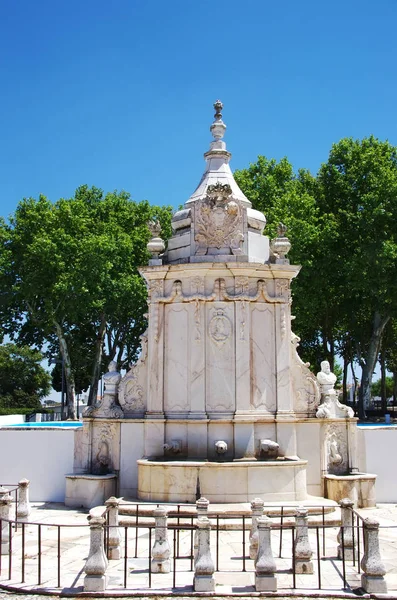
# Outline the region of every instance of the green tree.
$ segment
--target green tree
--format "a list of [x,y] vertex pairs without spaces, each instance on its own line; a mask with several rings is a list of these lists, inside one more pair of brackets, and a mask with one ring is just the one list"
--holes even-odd
[[286,157],[278,161],[259,156],[257,162],[244,169],[235,173],[236,181],[252,203],[253,207],[265,214],[267,221],[265,234],[272,238],[276,236],[278,224],[282,221],[287,227],[287,233],[292,245],[288,256],[293,264],[302,264],[302,269],[298,277],[293,282],[293,311],[296,318],[294,329],[301,339],[299,352],[313,365],[319,365],[321,361],[327,358],[333,367],[335,350],[329,344],[331,325],[334,312],[322,292],[324,285],[318,270],[324,262],[321,250],[321,240],[324,224],[316,203],[317,181],[308,171],[302,170],[296,175]]
[[[76,373],[89,369],[91,373],[91,399],[95,399],[97,382],[104,362],[104,350],[111,357],[116,356],[120,367],[135,357],[139,349],[139,336],[145,329],[146,287],[137,270],[138,266],[146,263],[148,257],[146,246],[150,236],[147,223],[153,216],[158,216],[167,237],[169,233],[171,212],[169,208],[152,207],[145,201],[138,203],[132,201],[126,192],[104,194],[98,188],[83,186],[77,189],[73,198],[60,200],[54,204],[41,195],[38,200],[24,199],[18,206],[7,227],[8,237],[3,249],[3,260],[5,267],[2,274],[4,294],[2,300],[2,321],[6,332],[23,342],[41,348],[46,344],[46,355],[53,360],[61,356],[64,363],[69,418],[76,419]],[[90,366],[78,364],[78,340],[86,337],[88,349],[84,360],[90,357]]]
[[50,376],[40,364],[44,357],[41,353],[26,346],[18,346],[12,343],[8,343],[0,346],[0,406],[3,408],[29,408],[33,410],[39,410],[42,408],[40,400],[49,394],[51,388],[50,381]]
[[[389,376],[386,376],[385,381],[386,387],[385,385],[386,391],[386,397],[389,398],[393,395],[394,382],[393,377]],[[382,381],[383,380],[379,379],[372,383],[371,390],[372,396],[379,396],[380,398],[382,391]]]
[[365,408],[370,402],[372,376],[377,362],[383,333],[388,322],[395,315],[397,304],[397,149],[387,142],[382,142],[371,136],[362,140],[344,139],[332,147],[328,161],[321,167],[318,178],[320,192],[318,202],[321,214],[330,221],[332,235],[325,240],[323,249],[333,267],[330,271],[329,284],[335,294],[328,294],[329,303],[334,303],[336,294],[338,298],[337,305],[343,328],[354,341],[354,351],[359,361],[362,371],[359,399],[359,416],[365,418]]

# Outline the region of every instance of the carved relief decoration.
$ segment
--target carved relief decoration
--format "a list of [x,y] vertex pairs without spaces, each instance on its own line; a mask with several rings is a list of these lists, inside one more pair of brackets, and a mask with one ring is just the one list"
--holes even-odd
[[232,325],[230,319],[226,315],[224,309],[216,309],[214,314],[209,324],[209,333],[210,337],[218,346],[222,346],[229,338],[231,334],[232,330]]
[[93,431],[92,458],[92,470],[93,474],[105,474],[113,472],[115,467],[112,444],[116,437],[116,425],[112,423],[104,423],[99,427],[95,427]]
[[316,378],[309,368],[309,363],[304,363],[296,351],[299,344],[300,338],[291,332],[291,351],[292,383],[294,398],[294,412],[314,417],[320,402],[320,392],[318,383]]
[[334,423],[327,426],[325,433],[325,442],[326,462],[326,466],[328,473],[338,475],[347,474],[349,469],[347,436],[346,429],[341,427]]
[[151,298],[151,304],[156,303],[171,303],[177,301],[189,302],[197,300],[208,301],[242,301],[255,302],[262,298],[269,303],[278,304],[289,303],[290,296],[288,287],[283,287],[281,295],[272,296],[268,293],[266,280],[257,280],[257,291],[251,295],[248,290],[248,283],[242,288],[239,286],[242,291],[234,294],[227,291],[224,278],[215,279],[213,292],[208,294],[203,292],[190,294],[187,294],[182,291],[182,284],[180,280],[175,280],[173,283],[171,293],[165,296],[163,295],[160,296],[156,295]]
[[246,320],[247,316],[246,301],[242,301],[241,304],[241,309],[240,330],[240,341],[245,341],[245,330]]
[[230,248],[233,254],[242,254],[241,245],[244,239],[243,230],[243,211],[240,201],[233,199],[232,194],[232,190],[228,184],[218,183],[207,187],[207,196],[196,204],[195,223],[195,240],[197,244],[196,255],[202,255],[206,254],[209,248]]
[[138,360],[130,369],[121,382],[119,388],[119,402],[125,413],[137,413],[142,414],[146,408],[146,391],[147,369],[147,360],[148,344],[147,331],[141,336],[142,344],[141,354]]

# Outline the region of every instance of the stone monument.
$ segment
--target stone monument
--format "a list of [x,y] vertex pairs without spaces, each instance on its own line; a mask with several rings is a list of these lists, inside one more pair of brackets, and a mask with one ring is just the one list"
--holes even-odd
[[[335,382],[324,362],[321,374],[316,378],[297,354],[299,338],[291,332],[291,282],[298,274],[301,267],[290,264],[287,254],[291,246],[285,226],[280,224],[277,237],[270,241],[263,233],[266,223],[265,215],[253,208],[235,181],[229,165],[231,156],[223,139],[226,128],[222,116],[222,102],[214,103],[215,118],[210,128],[213,138],[205,155],[206,168],[197,188],[172,219],[172,236],[166,245],[157,223],[150,223],[152,238],[147,247],[153,258],[139,270],[148,287],[148,328],[142,336],[142,351],[139,359],[120,381],[113,364],[110,368],[103,402],[85,413],[83,430],[76,433],[74,486],[77,478],[118,476],[118,495],[158,502],[194,502],[202,494],[212,502],[246,502],[258,497],[265,501],[304,501],[308,495],[323,496],[325,476],[328,471],[349,473],[357,470],[354,431],[357,423],[348,409],[339,403],[333,387]],[[77,501],[70,482],[66,500],[70,504],[82,503],[81,484]]]

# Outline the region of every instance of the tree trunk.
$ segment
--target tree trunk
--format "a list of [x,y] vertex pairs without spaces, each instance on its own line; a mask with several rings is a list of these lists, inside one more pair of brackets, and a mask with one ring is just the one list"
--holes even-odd
[[396,406],[397,402],[397,372],[393,371],[393,408]]
[[356,413],[357,405],[357,385],[358,381],[356,377],[354,367],[354,363],[352,359],[350,364],[351,368],[352,378],[353,384],[352,382],[353,388],[353,398],[352,396],[353,408]]
[[387,401],[386,378],[386,373],[385,358],[384,353],[382,350],[380,353],[379,361],[380,359],[381,379],[381,406],[382,412],[384,415],[387,411]]
[[103,351],[103,347],[104,339],[106,331],[106,319],[105,314],[101,314],[101,321],[96,342],[96,348],[95,357],[92,374],[89,395],[87,404],[88,406],[95,405],[97,397],[98,389],[98,381],[100,377]]
[[343,392],[343,402],[346,404],[348,400],[347,395],[347,378],[349,363],[349,361],[344,355],[343,360],[343,388],[342,386]]
[[371,398],[371,386],[373,374],[378,357],[379,350],[383,332],[386,325],[390,318],[389,316],[382,317],[378,312],[375,312],[372,325],[372,332],[368,349],[362,361],[362,375],[359,396],[359,403],[358,410],[360,419],[365,419],[366,417],[365,409],[369,406]]
[[62,328],[58,322],[54,322],[58,339],[59,341],[60,353],[63,361],[66,387],[67,415],[67,419],[77,420],[76,409],[75,382],[66,340],[63,334]]

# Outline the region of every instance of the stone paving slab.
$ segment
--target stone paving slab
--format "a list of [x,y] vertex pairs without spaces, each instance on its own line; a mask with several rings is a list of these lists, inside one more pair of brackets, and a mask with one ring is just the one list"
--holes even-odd
[[[29,519],[30,524],[25,524],[25,583],[21,583],[21,525],[14,534],[13,545],[16,554],[13,558],[11,580],[8,580],[8,557],[3,555],[0,583],[18,591],[28,593],[37,588],[38,559],[37,550],[37,526],[41,523],[42,543],[42,582],[41,591],[54,594],[80,594],[84,589],[84,567],[89,548],[89,529],[87,525],[87,511],[66,509],[63,505],[36,503]],[[322,591],[318,590],[317,559],[314,560],[314,575],[296,575],[296,590],[292,588],[291,558],[292,538],[290,531],[284,531],[282,558],[278,558],[280,531],[272,531],[273,552],[276,557],[278,588],[280,594],[296,596],[300,594],[337,596],[342,594],[342,562],[337,559],[337,527],[328,527],[325,536],[327,559],[320,560]],[[138,555],[134,558],[135,546],[134,532],[128,529],[127,590],[124,589],[124,559],[109,562],[108,574],[109,578],[107,596],[132,594],[139,595],[171,594],[173,588],[173,574],[152,574],[152,586],[149,590],[148,563],[149,559],[148,530],[140,529],[138,539]],[[215,572],[216,592],[224,597],[231,594],[242,594],[255,595],[253,561],[248,558],[248,531],[245,535],[246,572],[243,572],[242,543],[242,531],[227,530],[219,532],[219,572]],[[363,509],[359,511],[363,517],[372,516],[380,521],[379,537],[382,558],[387,570],[386,579],[391,596],[397,597],[397,508],[393,505],[379,505],[378,509]],[[176,587],[173,593],[193,595],[193,574],[190,570],[190,559],[176,560]],[[350,562],[346,564],[347,592],[360,587],[360,576]],[[180,534],[179,548],[180,556],[189,555],[191,546],[191,531]],[[58,560],[57,553],[59,524],[69,526],[61,528],[60,559],[60,590],[56,588]],[[216,564],[216,535],[214,531],[211,536],[211,550],[213,559]],[[312,549],[316,551],[316,530],[310,530]],[[322,550],[322,535],[319,531],[319,542]],[[173,535],[170,531],[169,538],[172,548]]]

